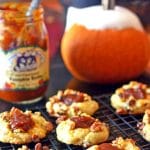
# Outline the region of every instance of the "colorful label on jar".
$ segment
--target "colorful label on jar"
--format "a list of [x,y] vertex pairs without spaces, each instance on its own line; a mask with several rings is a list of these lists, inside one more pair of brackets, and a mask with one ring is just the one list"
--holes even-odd
[[1,76],[0,83],[0,89],[26,90],[35,89],[36,89],[46,84],[49,79],[49,61],[47,53],[47,51],[42,49],[38,47],[22,47],[17,49],[8,51],[0,51],[0,78]]

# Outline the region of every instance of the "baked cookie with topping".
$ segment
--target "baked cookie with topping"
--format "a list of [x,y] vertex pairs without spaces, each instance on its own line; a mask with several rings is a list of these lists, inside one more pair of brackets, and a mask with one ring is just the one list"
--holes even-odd
[[56,117],[65,116],[69,117],[79,115],[81,113],[85,113],[89,115],[93,115],[99,108],[99,104],[94,100],[88,94],[77,91],[71,89],[67,89],[63,91],[60,90],[56,95],[55,95],[49,98],[49,100],[46,104],[46,108],[48,113],[52,116]]
[[0,142],[6,143],[17,144],[24,144],[32,142],[36,142],[45,137],[46,137],[47,133],[51,131],[53,127],[52,123],[47,121],[41,116],[40,112],[36,112],[32,113],[33,112],[26,110],[28,111],[23,112],[23,111],[17,108],[13,107],[10,111],[7,111],[0,113]]
[[104,123],[90,116],[85,114],[81,114],[80,116],[74,116],[63,121],[59,123],[56,129],[57,138],[59,141],[67,144],[80,145],[84,147],[87,147],[96,144],[98,144],[107,140],[109,135],[109,130],[108,126]]
[[98,145],[91,146],[91,147],[86,150],[139,150],[141,149],[137,146],[136,145],[134,140],[132,139],[130,139],[126,138],[128,139],[124,139],[121,137],[117,137],[119,138],[115,138],[117,139],[111,142],[113,143],[105,143]]
[[146,110],[144,115],[143,118],[142,122],[138,123],[138,125],[137,125],[139,129],[139,133],[143,136],[144,139],[150,142],[150,109]]
[[[44,146],[40,143],[38,143],[34,146],[34,150],[52,150],[54,149],[50,149],[48,146]],[[30,147],[29,149],[27,145],[21,145],[23,146],[17,149],[18,150],[31,150]]]
[[[95,145],[88,148],[87,150],[120,150],[120,149],[119,149],[115,146],[114,146],[110,143],[103,143],[99,145]],[[121,150],[124,150],[122,148]]]
[[123,85],[120,89],[119,87],[111,97],[111,106],[115,108],[117,113],[122,114],[140,114],[144,113],[146,109],[150,109],[150,88],[145,84],[139,82],[133,81],[132,80],[129,84]]

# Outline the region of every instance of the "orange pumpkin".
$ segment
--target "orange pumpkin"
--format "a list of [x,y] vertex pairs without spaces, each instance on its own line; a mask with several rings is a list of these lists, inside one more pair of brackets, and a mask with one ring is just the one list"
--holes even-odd
[[99,6],[92,6],[94,7],[82,8],[83,9],[71,8],[68,12],[66,30],[63,36],[61,44],[61,49],[62,57],[66,66],[73,76],[78,79],[82,81],[98,83],[106,84],[111,83],[115,83],[124,81],[129,80],[138,76],[143,72],[147,64],[149,59],[150,49],[150,44],[148,39],[148,35],[145,33],[141,24],[136,15],[130,11],[126,9],[121,7],[117,7],[113,10],[103,10],[103,8]]

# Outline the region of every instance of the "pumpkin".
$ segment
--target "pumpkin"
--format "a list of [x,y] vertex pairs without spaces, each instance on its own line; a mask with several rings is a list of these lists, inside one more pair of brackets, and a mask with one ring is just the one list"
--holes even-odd
[[142,25],[136,14],[125,8],[117,6],[113,9],[109,10],[104,10],[102,6],[93,6],[85,8],[78,8],[70,7],[68,11],[65,32],[62,38],[61,45],[61,52],[63,60],[66,66],[73,76],[79,80],[89,82],[104,84],[108,84],[121,82],[129,80],[139,76],[144,70],[147,64],[149,59],[150,49],[150,45],[149,41],[148,36],[144,30]]

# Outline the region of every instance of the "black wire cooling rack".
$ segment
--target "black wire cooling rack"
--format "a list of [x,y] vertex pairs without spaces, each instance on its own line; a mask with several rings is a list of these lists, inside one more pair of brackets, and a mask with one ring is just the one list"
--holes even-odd
[[[125,138],[131,138],[135,140],[137,145],[142,149],[140,150],[150,150],[150,142],[145,141],[142,137],[138,132],[137,125],[138,122],[142,121],[142,115],[136,115],[138,116],[130,115],[120,115],[116,114],[114,110],[110,105],[110,95],[101,95],[103,96],[98,96],[94,98],[100,103],[100,109],[93,116],[105,122],[109,125],[110,130],[110,134],[109,138],[107,142],[111,142],[113,140],[117,137],[121,136]],[[64,144],[58,141],[56,137],[55,128],[54,129],[45,139],[41,140],[42,145],[48,146],[50,148],[48,149],[57,150],[85,150],[85,148],[78,146],[76,146]],[[44,107],[36,107],[36,109],[31,109],[34,111],[40,111],[43,116],[48,120],[50,120],[55,126],[55,119],[49,116]],[[0,143],[0,150],[16,150],[22,145],[17,145]],[[34,150],[34,147],[35,143],[30,143],[32,144],[26,145],[32,150]]]

